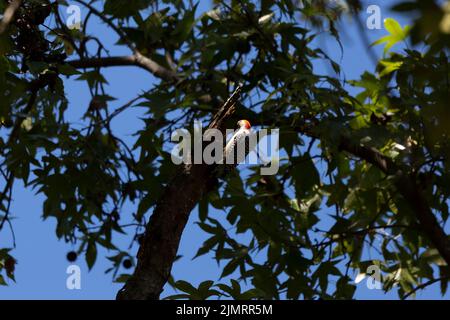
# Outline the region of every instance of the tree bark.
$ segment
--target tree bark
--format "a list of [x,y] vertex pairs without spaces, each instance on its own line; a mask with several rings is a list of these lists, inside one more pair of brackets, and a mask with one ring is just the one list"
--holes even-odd
[[[155,208],[146,228],[144,239],[137,256],[137,265],[134,272],[117,295],[117,300],[139,300],[158,299],[170,275],[171,269],[176,256],[182,234],[191,212],[204,194],[213,187],[216,182],[215,171],[216,166],[203,164],[190,164],[183,167],[165,189]],[[233,94],[216,114],[208,128],[215,128],[224,132],[224,123],[234,112],[236,103],[240,95],[240,85]]]
[[154,75],[154,76],[169,82],[176,82],[180,80],[180,77],[174,72],[168,69],[161,66],[154,61],[138,52],[137,52],[132,55],[126,56],[109,57],[91,58],[85,58],[78,60],[74,60],[66,62],[75,68],[98,68],[102,67],[125,66],[136,66],[148,71]]
[[[205,193],[213,187],[216,181],[214,175],[214,166],[202,165],[186,165],[166,188],[156,207],[147,227],[143,243],[138,252],[138,263],[134,273],[117,295],[117,299],[158,299],[161,292],[170,275],[171,268],[177,252],[181,236],[191,211]],[[415,177],[406,173],[388,157],[384,155],[376,149],[352,142],[349,138],[342,136],[339,143],[338,148],[360,158],[377,167],[386,174],[396,176],[395,185],[400,194],[409,204],[422,230],[450,267],[450,241],[444,230],[439,224],[427,201],[423,191],[417,183]],[[223,120],[233,113],[235,100],[239,93],[235,92],[216,115],[209,128],[218,128],[222,130]],[[318,138],[308,127],[296,128],[299,132],[314,138]]]

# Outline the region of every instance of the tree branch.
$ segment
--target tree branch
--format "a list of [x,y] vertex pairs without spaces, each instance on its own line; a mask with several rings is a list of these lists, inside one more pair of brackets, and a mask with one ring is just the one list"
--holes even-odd
[[378,168],[386,174],[392,175],[398,172],[399,170],[393,161],[388,157],[384,155],[375,148],[353,143],[349,138],[345,137],[341,137],[340,142],[338,148],[345,151],[350,153],[360,158],[365,160]]
[[130,49],[134,53],[130,56],[122,57],[116,57],[94,58],[79,60],[68,62],[77,68],[107,67],[110,66],[120,66],[135,65],[147,70],[156,76],[164,80],[177,82],[181,79],[174,71],[167,69],[157,63],[151,59],[141,54],[134,44],[130,41],[125,33],[103,14],[90,4],[80,0],[74,0],[77,2],[85,6],[95,15],[116,32],[119,37]]
[[426,282],[419,285],[407,293],[402,297],[402,300],[406,300],[409,297],[415,293],[419,290],[421,290],[437,282],[446,280],[446,281],[450,280],[448,276],[444,276],[436,279],[432,279]]
[[[415,176],[406,173],[388,157],[379,152],[377,149],[352,142],[348,137],[342,136],[339,143],[338,148],[362,159],[375,166],[388,175],[396,176],[395,185],[400,194],[409,204],[410,208],[419,222],[419,228],[424,232],[446,262],[450,267],[450,242],[449,238],[437,220],[428,203],[425,195],[422,189],[417,182]],[[309,128],[302,128],[298,131],[311,137],[317,138],[317,135],[313,134]]]
[[75,68],[96,68],[118,66],[137,66],[152,73],[155,76],[169,82],[176,82],[181,78],[174,72],[161,66],[149,58],[148,58],[137,52],[135,54],[128,56],[109,57],[95,58],[89,58],[77,60],[68,61],[68,63]]
[[[159,200],[147,225],[143,242],[139,249],[137,257],[137,265],[134,272],[117,295],[118,300],[133,300],[158,299],[170,275],[171,270],[178,249],[181,236],[191,212],[203,195],[213,188],[217,180],[214,175],[215,166],[203,164],[187,164],[175,176],[173,180],[168,184]],[[224,131],[225,120],[229,118],[234,112],[236,103],[240,95],[241,87],[239,86],[231,96],[218,111],[208,127]]]
[[0,22],[0,35],[4,33],[8,27],[12,20],[16,12],[19,8],[21,4],[22,0],[13,0],[6,9]]
[[382,154],[374,148],[353,144],[348,138],[343,138],[339,146],[340,148],[361,158],[374,165],[387,174],[396,176],[395,186],[404,199],[408,202],[411,209],[415,214],[421,228],[439,252],[442,257],[446,262],[450,267],[450,242],[448,237],[444,230],[439,224],[427,201],[422,189],[418,184],[414,176],[407,174],[402,170],[388,157]]

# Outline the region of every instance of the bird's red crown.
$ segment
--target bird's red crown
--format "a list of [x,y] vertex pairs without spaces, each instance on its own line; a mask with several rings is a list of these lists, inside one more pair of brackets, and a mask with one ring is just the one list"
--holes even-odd
[[249,121],[244,119],[245,120],[241,120],[237,122],[238,126],[243,127],[246,129],[250,129],[251,127],[251,125]]

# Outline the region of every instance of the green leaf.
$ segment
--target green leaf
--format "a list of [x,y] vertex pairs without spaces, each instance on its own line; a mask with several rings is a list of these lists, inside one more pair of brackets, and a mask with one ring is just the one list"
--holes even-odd
[[441,279],[440,283],[440,287],[442,296],[444,296],[446,293],[448,288],[448,284],[450,280],[450,273],[448,269],[448,266],[440,266],[439,269],[439,274],[442,279]]
[[395,19],[391,18],[387,18],[384,22],[385,29],[389,32],[389,35],[383,37],[371,44],[373,45],[371,46],[380,44],[385,43],[384,54],[385,54],[397,43],[406,39],[408,35],[411,28],[409,26],[405,26],[403,29],[400,25]]
[[93,87],[97,84],[105,84],[109,83],[107,81],[102,74],[98,71],[89,71],[85,72],[78,77],[77,80],[86,80],[88,83],[89,87]]
[[196,294],[197,292],[197,290],[193,285],[186,281],[182,280],[179,280],[175,282],[175,288],[191,295]]
[[7,284],[3,276],[1,274],[0,277],[0,285],[4,286],[8,285]]
[[380,77],[382,77],[391,73],[399,69],[403,65],[403,61],[395,61],[397,62],[386,60],[381,60],[379,63],[384,67],[380,73]]
[[202,246],[197,252],[193,259],[194,259],[205,254],[206,254],[212,250],[212,248],[218,244],[220,240],[218,236],[213,236],[204,242]]
[[351,280],[347,277],[343,277],[338,280],[336,287],[336,293],[335,293],[337,298],[350,299],[352,299],[356,290],[356,286],[348,282]]
[[179,42],[183,42],[187,39],[191,32],[194,26],[195,20],[195,12],[198,5],[198,2],[191,11],[186,11],[183,17],[178,23],[175,28],[175,29],[172,34],[174,40],[175,40]]
[[95,263],[97,256],[97,248],[95,242],[91,241],[88,244],[86,254],[86,260],[89,270],[92,269],[92,268]]
[[295,186],[296,191],[296,195],[298,199],[303,199],[306,194],[310,194],[315,186],[320,184],[320,176],[312,158],[308,155],[303,155],[303,156],[292,158],[292,161],[294,165],[292,169],[292,176]]
[[229,275],[235,271],[241,262],[241,260],[239,259],[232,259],[224,268],[220,277],[221,278],[223,278]]
[[115,16],[117,18],[126,18],[134,15],[140,11],[148,7],[153,1],[151,0],[132,0],[122,1],[110,0],[106,0],[104,4],[104,13]]
[[404,35],[403,32],[403,30],[401,26],[395,19],[391,18],[388,18],[384,20],[384,25],[386,30],[393,36],[395,36],[399,38]]
[[173,295],[165,297],[164,300],[174,300],[185,299],[189,299],[191,296],[187,294],[175,294],[177,295]]
[[132,276],[129,274],[122,274],[118,276],[114,281],[116,283],[124,283]]
[[208,215],[208,211],[209,203],[207,197],[203,197],[201,201],[199,203],[199,218],[201,222],[205,221]]

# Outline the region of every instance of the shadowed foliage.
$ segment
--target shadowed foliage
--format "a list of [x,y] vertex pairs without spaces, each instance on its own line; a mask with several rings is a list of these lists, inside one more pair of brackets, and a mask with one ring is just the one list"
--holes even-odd
[[[90,269],[94,266],[99,246],[108,249],[114,281],[124,282],[124,289],[117,294],[119,299],[158,299],[167,281],[181,293],[167,298],[204,299],[222,297],[237,299],[279,299],[354,298],[356,275],[360,280],[371,265],[379,268],[384,291],[396,290],[402,299],[438,281],[445,295],[450,275],[450,245],[447,226],[450,188],[450,135],[449,86],[450,2],[443,6],[432,0],[398,1],[393,10],[416,17],[412,26],[402,26],[392,18],[384,21],[386,36],[373,43],[386,48],[375,69],[351,81],[343,81],[345,72],[314,42],[319,33],[329,33],[340,45],[340,29],[348,15],[357,20],[363,5],[357,0],[337,1],[249,0],[213,1],[209,12],[200,12],[198,2],[177,0],[69,1],[84,10],[80,29],[65,24],[66,1],[30,1],[0,0],[0,12],[4,12],[0,27],[0,233],[10,232],[15,227],[10,208],[16,180],[43,195],[42,217],[57,219],[56,238],[78,246],[74,256],[83,255]],[[233,128],[238,119],[248,119],[255,128],[280,128],[280,169],[275,176],[262,176],[259,166],[241,166],[223,176],[208,165],[176,166],[170,158],[170,132],[177,128],[192,128],[196,119],[215,128]],[[206,279],[196,288],[187,279],[175,281],[170,275],[183,229],[192,210],[198,207],[197,225],[210,237],[199,246],[196,257],[209,254],[221,265],[221,279]],[[107,67],[134,66],[151,74],[155,80],[147,90],[121,107],[114,104],[114,92],[108,92],[108,79],[102,74]],[[87,106],[70,103],[70,108],[83,108],[84,118],[70,120],[66,86],[68,79],[86,82],[92,100]],[[130,142],[114,130],[113,122],[133,107],[146,111]],[[0,286],[14,278],[14,248],[0,243]],[[139,253],[136,258],[114,240],[118,233],[127,234]],[[95,30],[100,23],[116,36],[117,43],[109,48]],[[226,102],[238,84],[242,84],[239,100],[234,98],[231,112]],[[331,67],[328,74],[317,73],[313,66],[319,61]],[[119,47],[122,55],[113,55]]]

